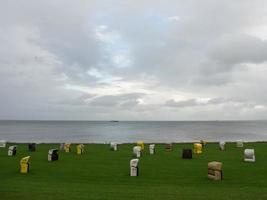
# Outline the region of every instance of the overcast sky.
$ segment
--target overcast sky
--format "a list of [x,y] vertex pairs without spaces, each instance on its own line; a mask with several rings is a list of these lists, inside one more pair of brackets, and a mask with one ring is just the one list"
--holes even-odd
[[267,1],[263,0],[186,0],[155,0],[147,1],[125,0],[114,1],[94,0],[62,0],[44,1],[28,0],[24,1],[14,0],[0,0],[0,119],[38,119],[89,120],[224,120],[267,119]]

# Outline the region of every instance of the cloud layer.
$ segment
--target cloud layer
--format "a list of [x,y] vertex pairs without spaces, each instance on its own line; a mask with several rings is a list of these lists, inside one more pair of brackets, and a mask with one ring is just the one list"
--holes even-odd
[[131,0],[117,1],[65,1],[59,0],[51,2],[30,0],[26,2],[5,1],[0,0],[0,102],[0,119],[63,119],[86,120],[108,120],[112,119],[129,120],[208,120],[231,119],[267,119],[267,76],[267,7],[264,0],[213,1],[209,0],[200,1],[154,1],[150,0],[139,3]]

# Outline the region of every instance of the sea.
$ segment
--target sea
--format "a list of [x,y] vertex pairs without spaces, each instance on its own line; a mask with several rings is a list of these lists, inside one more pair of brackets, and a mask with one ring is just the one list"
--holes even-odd
[[249,141],[267,141],[267,121],[183,121],[19,121],[5,120],[0,122],[0,140],[5,140],[10,142],[25,143],[29,142],[44,143],[59,143],[63,142],[78,143],[107,143],[111,142],[126,143],[131,143],[140,140],[149,143],[158,143],[175,142],[179,143],[188,142],[193,142],[201,140],[206,140],[211,142],[224,141],[234,141],[238,140]]

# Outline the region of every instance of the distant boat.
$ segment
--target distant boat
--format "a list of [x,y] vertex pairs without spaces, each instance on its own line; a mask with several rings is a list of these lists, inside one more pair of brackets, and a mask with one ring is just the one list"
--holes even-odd
[[117,120],[110,120],[110,122],[120,122]]

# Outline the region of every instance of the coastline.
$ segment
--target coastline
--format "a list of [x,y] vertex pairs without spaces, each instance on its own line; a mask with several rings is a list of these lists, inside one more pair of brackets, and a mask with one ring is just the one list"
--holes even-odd
[[[102,142],[88,142],[90,143],[84,142],[73,142],[69,141],[61,142],[36,142],[32,141],[26,142],[27,141],[22,142],[6,141],[6,144],[26,144],[30,143],[43,144],[49,144],[54,145],[62,143],[81,144],[79,143],[88,145],[92,144],[107,145],[111,143],[111,142],[115,142],[120,145],[132,145],[136,144],[137,140],[136,142],[124,142],[122,143],[114,141],[106,142],[100,143]],[[199,143],[200,141],[181,142],[146,142],[144,141],[145,144],[155,144],[162,145],[167,143],[178,144],[176,145],[183,144],[188,144]],[[242,140],[243,143],[267,143],[267,141],[248,141]],[[221,141],[208,141],[204,140],[208,143],[206,144],[216,144],[220,142]],[[222,141],[231,144],[236,143],[236,141],[224,141],[226,140]],[[141,139],[140,141],[142,141]]]
[[141,140],[147,143],[190,143],[205,140],[212,142],[224,141],[233,142],[237,140],[242,140],[246,142],[256,142],[267,141],[267,123],[264,121],[191,121],[184,122],[180,121],[140,121],[136,122],[123,121],[115,122],[100,121],[96,122],[88,121],[19,121],[10,121],[8,122],[0,121],[0,140],[3,140],[20,143],[34,142],[37,143],[59,143],[63,142],[80,143],[98,143],[100,144],[112,142],[123,143],[132,143]]

